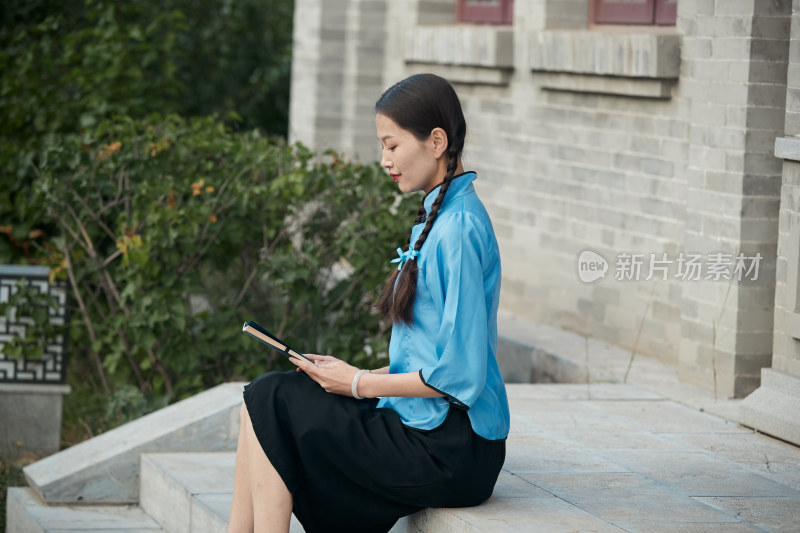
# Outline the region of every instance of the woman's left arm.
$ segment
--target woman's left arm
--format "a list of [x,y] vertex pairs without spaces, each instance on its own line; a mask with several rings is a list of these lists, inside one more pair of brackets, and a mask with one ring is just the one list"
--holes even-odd
[[[360,397],[369,398],[388,396],[419,397],[424,398],[441,397],[442,395],[422,382],[418,372],[392,374],[384,373],[366,373],[360,376],[357,392]],[[334,357],[311,354],[305,354],[315,362],[313,364],[303,359],[291,358],[291,361],[329,393],[352,396],[352,382],[359,369]]]
[[418,372],[409,372],[411,373],[388,374],[379,374],[371,373],[362,375],[359,380],[358,387],[358,395],[364,397],[373,398],[387,396],[410,397],[426,398],[441,397],[442,395],[427,385],[422,381]]

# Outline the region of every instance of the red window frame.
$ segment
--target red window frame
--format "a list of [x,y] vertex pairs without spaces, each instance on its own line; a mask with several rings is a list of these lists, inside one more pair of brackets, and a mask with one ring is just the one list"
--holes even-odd
[[677,7],[677,0],[645,0],[639,3],[633,3],[616,0],[593,0],[591,4],[592,10],[592,21],[596,24],[626,24],[649,25],[674,25],[676,21]]
[[656,7],[656,19],[655,23],[658,25],[675,25],[677,16],[677,6],[678,0],[657,0]]
[[493,24],[511,24],[513,20],[513,0],[457,0],[456,7],[456,20],[459,22]]

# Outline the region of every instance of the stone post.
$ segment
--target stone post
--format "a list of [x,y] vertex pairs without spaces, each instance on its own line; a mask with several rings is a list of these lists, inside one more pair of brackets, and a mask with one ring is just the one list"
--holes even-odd
[[775,143],[775,156],[782,161],[782,181],[779,218],[774,317],[774,329],[771,368],[762,368],[760,387],[742,402],[740,413],[740,423],[794,443],[800,445],[800,419],[797,415],[797,409],[800,404],[800,46],[800,6],[796,1],[791,23],[791,43],[787,78],[788,82],[785,116],[786,137],[778,138]]
[[772,140],[782,132],[786,84],[785,70],[788,57],[790,5],[788,1],[732,0],[721,2],[679,2],[678,30],[684,32],[682,85],[690,100],[689,157],[686,171],[687,199],[684,252],[730,255],[733,263],[743,253],[748,270],[758,260],[758,279],[753,272],[745,279],[704,279],[684,283],[682,294],[679,374],[682,380],[713,391],[718,398],[744,397],[758,387],[761,368],[769,365],[772,349],[775,254],[777,236],[780,165],[772,156]]

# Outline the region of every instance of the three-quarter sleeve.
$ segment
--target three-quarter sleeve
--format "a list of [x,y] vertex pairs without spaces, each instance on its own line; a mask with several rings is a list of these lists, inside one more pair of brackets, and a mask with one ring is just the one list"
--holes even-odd
[[486,233],[479,218],[464,212],[454,213],[447,222],[448,230],[435,244],[435,259],[426,263],[426,281],[441,320],[436,337],[437,365],[420,368],[419,374],[424,383],[442,394],[452,404],[463,409],[469,409],[483,391],[486,382],[488,350],[487,329],[487,305],[484,287],[484,265],[489,259],[489,251],[486,242]]

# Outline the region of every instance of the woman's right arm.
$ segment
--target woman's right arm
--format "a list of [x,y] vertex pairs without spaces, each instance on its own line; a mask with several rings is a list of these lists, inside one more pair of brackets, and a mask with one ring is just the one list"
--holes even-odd
[[370,372],[374,374],[388,374],[390,368],[391,367],[387,366],[385,367],[371,370]]

